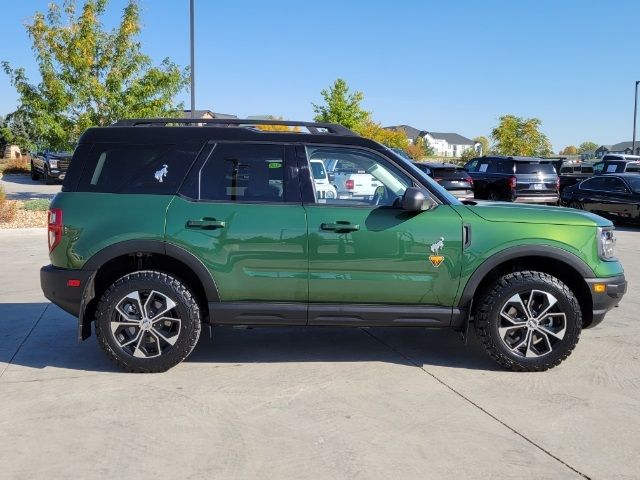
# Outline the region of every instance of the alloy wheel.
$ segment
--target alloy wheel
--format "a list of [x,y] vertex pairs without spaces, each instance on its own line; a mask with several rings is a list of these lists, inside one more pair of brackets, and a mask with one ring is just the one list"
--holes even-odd
[[155,290],[148,291],[134,291],[126,295],[117,303],[110,322],[111,332],[117,344],[124,352],[137,358],[151,358],[158,357],[174,346],[179,337],[182,322],[178,315],[176,302],[166,295]]
[[550,354],[553,350],[555,345],[563,340],[567,327],[566,314],[562,311],[557,299],[553,294],[540,290],[530,290],[514,294],[501,308],[498,329],[499,336],[505,346],[515,355],[527,358],[539,357]]

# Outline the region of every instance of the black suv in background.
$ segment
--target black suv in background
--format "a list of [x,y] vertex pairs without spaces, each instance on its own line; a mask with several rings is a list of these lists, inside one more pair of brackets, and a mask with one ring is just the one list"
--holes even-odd
[[467,172],[461,167],[454,164],[441,162],[412,162],[416,167],[438,182],[443,187],[460,200],[469,200],[474,199],[474,182]]
[[640,156],[621,154],[608,154],[603,156],[602,160],[593,166],[594,172],[595,175],[604,174],[638,173],[640,173]]
[[46,184],[51,184],[56,180],[62,181],[65,177],[72,156],[72,152],[38,152],[32,155],[31,166],[31,176],[33,180],[38,180],[42,177]]
[[536,203],[557,204],[559,197],[559,178],[552,161],[533,157],[497,156],[489,156],[474,159],[467,163],[464,168],[473,180],[474,184],[475,198],[523,203]]

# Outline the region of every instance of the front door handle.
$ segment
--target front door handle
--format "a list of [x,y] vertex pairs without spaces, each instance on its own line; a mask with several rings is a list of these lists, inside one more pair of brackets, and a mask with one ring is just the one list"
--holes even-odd
[[359,230],[359,225],[350,223],[345,221],[338,221],[334,223],[321,223],[321,229],[327,231],[346,232],[350,232]]
[[188,220],[186,223],[186,228],[194,229],[213,230],[221,228],[225,228],[226,224],[224,221],[218,221],[214,219],[205,218],[201,220]]

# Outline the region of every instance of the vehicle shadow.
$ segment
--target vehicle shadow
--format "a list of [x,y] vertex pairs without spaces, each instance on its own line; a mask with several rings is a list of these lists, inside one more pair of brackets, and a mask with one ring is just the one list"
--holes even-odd
[[[211,329],[213,339],[209,335],[209,328],[205,326],[195,350],[185,362],[190,363],[235,363],[356,362],[386,362],[418,367],[437,366],[483,370],[498,370],[497,365],[487,357],[472,338],[471,345],[465,346],[457,333],[449,330],[431,330],[413,327],[383,328],[323,327],[215,327]],[[97,345],[95,336],[84,342],[76,342],[76,319],[51,304],[26,304],[0,303],[0,327],[3,333],[0,339],[0,362],[38,369],[49,367],[98,372],[119,372]]]
[[8,174],[3,176],[1,181],[5,188],[7,199],[24,201],[39,198],[52,199],[61,188],[61,183],[57,183],[52,185],[46,185],[41,181],[33,181],[29,175],[15,174]]

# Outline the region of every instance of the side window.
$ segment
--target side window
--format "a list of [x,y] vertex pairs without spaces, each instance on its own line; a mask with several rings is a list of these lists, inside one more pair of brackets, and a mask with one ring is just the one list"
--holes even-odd
[[626,172],[628,172],[635,173],[640,172],[640,163],[628,163],[627,165]]
[[208,159],[199,172],[199,178],[198,199],[203,200],[230,202],[283,202],[285,193],[285,178],[284,145],[244,144],[220,143],[216,146]]
[[604,190],[604,183],[605,177],[595,177],[582,182],[580,186],[581,189],[590,190]]
[[177,191],[185,176],[201,149],[202,141],[180,145],[145,145],[96,143],[93,148],[85,163],[78,186],[78,191],[106,193],[153,194],[173,194]]
[[475,172],[479,163],[478,160],[473,160],[465,165],[465,170],[469,172]]
[[496,171],[497,173],[506,174],[510,174],[510,175],[514,174],[514,165],[512,161],[506,160],[502,160],[504,161],[500,161],[496,162]]
[[604,166],[604,162],[599,162],[595,164],[594,164],[592,169],[594,174],[598,174],[602,173]]
[[335,204],[359,206],[392,206],[401,199],[407,187],[412,186],[413,182],[409,177],[388,161],[382,157],[372,153],[357,149],[334,147],[321,147],[307,146],[307,158],[312,163],[320,161],[327,165],[336,164],[329,177],[330,184],[335,191],[335,198],[321,194],[321,187],[314,181],[315,197],[316,203],[325,204]]
[[604,185],[604,190],[617,193],[628,193],[626,186],[623,181],[618,178],[612,177],[603,177]]

